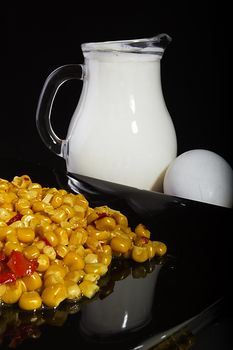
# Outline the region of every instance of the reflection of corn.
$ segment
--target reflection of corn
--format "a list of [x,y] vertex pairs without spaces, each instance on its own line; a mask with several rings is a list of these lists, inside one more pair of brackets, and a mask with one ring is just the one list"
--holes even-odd
[[160,343],[148,349],[149,350],[187,350],[191,348],[195,342],[195,340],[194,335],[190,332],[186,330],[181,330],[170,336]]
[[[166,253],[166,244],[150,240],[151,232],[142,224],[138,224],[133,232],[129,225],[127,217],[119,211],[112,209],[107,206],[102,206],[91,208],[87,200],[83,195],[69,193],[65,190],[53,188],[44,188],[39,184],[33,183],[28,175],[14,177],[12,182],[0,178],[0,251],[8,257],[13,250],[20,251],[28,260],[35,259],[39,263],[36,271],[30,276],[26,276],[12,284],[0,285],[0,301],[12,304],[19,302],[19,306],[27,310],[40,307],[39,295],[44,305],[55,307],[65,299],[79,299],[82,295],[91,298],[99,289],[98,283],[101,277],[106,274],[114,256],[133,260],[139,263],[152,259],[155,255],[162,256]],[[36,299],[33,305],[33,295]]]

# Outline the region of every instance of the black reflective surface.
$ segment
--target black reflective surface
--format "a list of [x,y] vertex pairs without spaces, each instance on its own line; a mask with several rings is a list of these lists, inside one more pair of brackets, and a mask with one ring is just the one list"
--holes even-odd
[[[152,349],[182,349],[203,350],[214,349],[221,344],[218,349],[227,350],[233,347],[231,336],[232,328],[231,298],[232,290],[232,210],[202,203],[103,182],[70,174],[68,178],[63,167],[48,168],[40,164],[33,164],[20,159],[1,158],[0,177],[10,180],[17,175],[28,174],[34,182],[40,182],[43,186],[62,187],[67,189],[78,180],[78,185],[89,201],[91,206],[106,204],[127,214],[131,227],[142,221],[151,231],[153,239],[161,240],[168,245],[168,254],[165,259],[157,260],[141,265],[129,262],[123,264],[116,261],[109,274],[103,278],[101,292],[92,300],[86,300],[79,304],[64,304],[58,311],[46,310],[40,314],[33,315],[19,312],[14,309],[0,309],[0,325],[1,349],[8,349],[16,344],[18,349],[44,349],[50,344],[55,348],[85,349],[91,346],[95,349]],[[21,342],[22,333],[26,338]],[[214,339],[218,335],[219,344]]]

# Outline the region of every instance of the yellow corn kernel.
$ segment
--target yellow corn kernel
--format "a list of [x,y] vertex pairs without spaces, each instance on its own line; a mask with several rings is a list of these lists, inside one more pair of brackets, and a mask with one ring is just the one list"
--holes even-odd
[[67,298],[70,299],[80,299],[81,295],[82,297],[81,291],[78,285],[75,283],[69,280],[67,280],[64,282],[67,292]]
[[50,217],[53,222],[58,223],[58,224],[67,219],[67,215],[65,211],[65,210],[58,208],[59,209],[55,209],[53,214]]
[[30,245],[26,246],[23,250],[23,253],[26,258],[30,260],[31,259],[37,259],[39,257],[40,253],[39,249],[34,245]]
[[12,304],[17,303],[22,293],[22,286],[20,282],[19,281],[15,281],[17,282],[7,283],[6,286],[5,293],[2,295],[1,300],[3,302],[7,304]]
[[100,278],[100,275],[92,273],[88,273],[90,274],[86,274],[83,279],[84,281],[88,281],[92,282],[97,283],[97,282]]
[[158,241],[153,241],[152,243],[155,248],[155,255],[161,256],[165,255],[167,251],[167,247],[165,243]]
[[50,261],[49,257],[45,254],[40,254],[37,259],[38,264],[39,264],[36,270],[39,272],[43,272],[47,270],[50,265]]
[[90,253],[86,255],[84,259],[84,260],[86,264],[89,263],[98,263],[98,255],[93,253]]
[[16,230],[13,231],[15,232],[11,232],[7,234],[6,238],[7,242],[18,243],[19,245],[19,241],[17,237]]
[[6,226],[1,226],[0,229],[0,241],[6,240],[5,239],[7,234],[9,230],[10,229],[12,229],[4,223]]
[[145,246],[147,249],[148,254],[148,258],[149,260],[153,258],[155,256],[156,250],[155,245],[151,242],[153,241],[149,241]]
[[14,203],[15,207],[15,211],[19,212],[20,213],[23,211],[21,210],[27,209],[31,207],[31,204],[29,200],[22,198],[20,198]]
[[58,239],[58,244],[63,245],[68,245],[69,241],[68,232],[69,231],[64,228],[58,227],[57,227],[54,231]]
[[44,232],[43,238],[47,240],[52,247],[54,247],[58,244],[59,240],[56,235],[53,231],[48,231]]
[[143,247],[133,246],[132,253],[132,259],[137,262],[146,262],[144,261],[148,260],[148,252],[146,247]]
[[19,188],[26,188],[31,184],[31,180],[29,176],[27,175],[21,175],[23,176],[18,177],[20,176],[15,176],[12,181],[12,184]]
[[64,268],[66,272],[66,274],[69,270],[68,266],[64,263],[63,259],[57,258],[52,262],[52,265],[56,265],[62,268],[63,270]]
[[45,288],[42,293],[41,297],[44,304],[50,307],[57,307],[61,302],[67,298],[67,293],[65,285],[60,283],[58,283],[53,285],[52,285]]
[[99,218],[98,214],[94,211],[95,210],[91,208],[88,214],[87,219],[87,223],[88,225],[94,222],[95,220]]
[[32,209],[28,208],[24,208],[26,209],[21,209],[20,212],[20,214],[24,215],[28,215],[33,214],[33,213]]
[[[127,232],[124,231],[121,227],[117,226],[115,230],[111,232],[111,236],[112,238],[115,237],[124,238],[122,239],[128,240],[132,242],[132,240],[131,235]],[[135,235],[136,237],[136,234]]]
[[99,291],[99,286],[97,284],[87,280],[83,280],[79,285],[79,289],[80,288],[82,294],[86,297],[90,299]]
[[31,189],[27,188],[29,189],[19,189],[17,192],[18,197],[26,199],[30,201],[33,199],[34,199],[38,198],[40,194],[40,190],[35,188],[29,188]]
[[44,275],[44,278],[48,277],[49,275],[53,275],[54,277],[54,275],[58,276],[62,278],[64,278],[67,272],[66,268],[64,268],[66,267],[59,264],[53,263],[53,264],[49,266]]
[[141,237],[145,237],[149,239],[151,234],[149,230],[145,227],[146,226],[142,224],[138,224],[135,229],[135,232],[137,236]]
[[126,216],[120,212],[118,211],[114,211],[113,213],[113,217],[115,220],[117,225],[128,227],[128,220]]
[[99,253],[98,251],[98,262],[99,262],[105,265],[109,266],[112,260],[112,255],[108,253],[105,253],[100,251]]
[[33,229],[39,224],[39,220],[36,219],[33,213],[29,214],[22,215],[24,216],[21,219],[22,224],[23,222],[24,227],[29,227]]
[[105,230],[101,231],[94,229],[96,230],[92,230],[89,234],[90,237],[100,241],[107,241],[109,240],[111,236],[110,232]]
[[71,271],[67,273],[64,279],[65,281],[69,280],[70,281],[74,281],[72,282],[77,283],[81,280],[82,280],[85,274],[86,273],[82,270],[77,271],[77,270],[75,271]]
[[85,263],[83,258],[77,255],[78,256],[78,260],[77,258],[70,266],[69,264],[69,270],[72,271],[79,270],[83,270],[83,269],[85,265]]
[[75,204],[82,206],[84,209],[88,209],[87,208],[89,204],[87,200],[84,195],[80,194],[76,194],[78,195],[75,195]]
[[66,255],[63,260],[64,264],[68,265],[66,266],[71,266],[73,264],[77,261],[80,261],[81,258],[83,261],[82,257],[81,257],[74,251],[69,251]]
[[4,220],[2,221],[6,222],[12,218],[15,214],[14,212],[10,211],[6,210],[8,209],[2,208],[0,206],[0,220]]
[[19,299],[19,301],[18,303],[20,308],[24,310],[30,311],[35,310],[40,308],[42,304],[42,300],[38,292],[36,291],[31,291],[27,292],[23,292]]
[[64,283],[64,279],[59,275],[54,275],[50,274],[52,275],[44,276],[43,287],[45,288],[47,287],[58,283],[62,284]]
[[[49,217],[45,215],[40,212],[37,212],[34,214],[36,219],[38,219],[41,225],[51,224],[52,222],[52,221]],[[41,203],[43,202],[39,202],[37,203]],[[34,212],[34,209],[33,210]]]
[[55,249],[56,253],[59,257],[64,258],[69,251],[69,249],[66,245],[62,245],[60,244],[56,246]]
[[62,197],[67,194],[67,191],[64,189],[59,189],[58,192]]
[[35,189],[41,190],[42,193],[42,186],[38,183],[31,182],[30,184],[29,182],[28,189],[28,190]]
[[34,230],[28,227],[23,227],[25,228],[17,228],[16,231],[17,236],[20,242],[26,243],[30,243],[34,241],[35,237],[35,234]]
[[41,237],[43,237],[45,232],[49,232],[52,231],[52,226],[51,224],[46,222],[46,224],[44,221],[43,223],[39,223],[35,228],[36,235],[37,235]]
[[32,205],[32,208],[33,212],[43,212],[47,206],[47,204],[41,201],[34,201]]
[[50,204],[51,202],[51,205],[55,208],[57,208],[61,206],[63,202],[63,198],[61,194],[59,193],[55,193],[52,198]]
[[131,250],[131,244],[132,246],[130,239],[128,239],[120,237],[113,237],[111,240],[110,244],[111,248],[114,252],[121,253],[126,253],[130,248]]
[[9,181],[4,179],[0,179],[0,190],[8,191],[7,190],[9,189],[10,185]]
[[84,257],[85,255],[85,249],[83,245],[80,245],[76,246],[74,250],[79,256]]
[[42,281],[40,275],[35,271],[32,275],[28,276],[24,276],[22,279],[22,280],[25,285],[27,289],[27,291],[31,291],[39,289],[42,285]]
[[10,228],[15,228],[15,229],[19,227],[24,227],[23,222],[22,224],[21,220],[17,220],[19,221],[16,221],[9,225]]
[[93,238],[89,236],[86,241],[86,245],[90,250],[91,248],[92,252],[96,252],[100,246],[100,242],[95,238]]
[[46,245],[45,245],[43,249],[43,253],[47,255],[48,256],[50,260],[55,260],[56,256],[56,252],[54,248],[50,246]]
[[13,212],[14,210],[14,205],[11,203],[3,202],[5,203],[1,204],[1,208],[3,208],[7,210],[9,212]]
[[22,252],[23,248],[24,247],[21,247],[19,243],[7,242],[6,242],[3,250],[6,256],[10,256],[11,252],[14,250]]
[[9,235],[15,234],[16,236],[16,229],[14,227],[6,225],[6,223],[4,223],[5,226],[2,225],[0,228],[0,241],[4,241],[7,237]]
[[0,284],[0,301],[2,296],[6,291],[6,284]]
[[38,248],[41,253],[46,245],[46,243],[44,241],[40,240],[36,241],[32,244],[34,245]]
[[106,254],[111,255],[112,255],[112,250],[110,245],[108,244],[106,245],[102,245],[101,248],[100,252],[103,252],[101,253],[108,255]]
[[85,216],[86,209],[82,206],[80,205],[75,204],[73,208],[74,210],[75,216],[77,216],[79,218],[84,218]]
[[114,218],[110,217],[104,217],[97,220],[95,220],[95,225],[98,230],[103,231],[112,231],[114,230],[116,226],[116,222]]
[[106,265],[101,263],[89,263],[85,265],[84,270],[87,274],[94,274],[92,273],[96,274],[100,274],[98,275],[102,276],[106,273],[108,269]]
[[[92,254],[94,252],[89,248],[85,248],[84,251],[84,257],[89,254]],[[100,248],[101,250],[101,245]]]
[[63,203],[69,205],[71,207],[73,207],[75,203],[75,195],[71,193],[67,194],[64,194],[63,197]]
[[135,241],[136,237],[137,239],[137,234],[136,236],[135,232],[131,231],[131,229],[128,229],[127,233],[126,230],[124,231],[127,235],[128,237],[131,241]]
[[16,280],[20,282],[18,283],[20,283],[22,288],[22,292],[28,291],[27,290],[27,288],[23,280],[22,279],[21,277],[20,279]]
[[10,227],[4,222],[6,221],[4,221],[0,219],[0,228],[5,227]]
[[[81,218],[76,215],[74,217],[70,218],[68,224],[69,224],[69,228],[74,229],[86,226],[86,218]],[[63,227],[63,223],[61,223],[62,228]]]
[[67,213],[67,218],[69,219],[75,216],[75,212],[74,208],[66,204],[62,204],[60,208],[65,211],[66,215]]
[[83,229],[84,230],[79,229],[81,230],[77,230],[71,233],[69,240],[69,244],[72,245],[77,245],[75,246],[79,245],[84,244],[84,243],[87,238],[87,234],[85,230]]

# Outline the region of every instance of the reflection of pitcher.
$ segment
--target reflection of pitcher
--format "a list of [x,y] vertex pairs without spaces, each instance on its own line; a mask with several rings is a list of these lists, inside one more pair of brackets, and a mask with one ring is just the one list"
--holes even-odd
[[121,280],[116,282],[113,293],[101,300],[97,299],[87,304],[82,306],[81,310],[80,327],[82,334],[89,336],[95,336],[100,337],[120,334],[133,331],[134,332],[148,324],[151,320],[152,307],[154,300],[154,296],[158,275],[162,265],[155,265],[154,270],[143,278],[134,278],[132,274]]
[[[76,64],[59,67],[47,78],[39,100],[36,117],[39,134],[48,148],[66,160],[68,172],[82,175],[144,189],[161,190],[163,176],[168,165],[176,156],[177,149],[175,129],[165,104],[161,87],[160,70],[160,61],[166,47],[171,39],[167,34],[162,34],[148,39],[103,42],[82,44],[82,50],[85,60],[84,65]],[[51,125],[51,113],[53,100],[60,85],[69,79],[83,79],[83,88],[79,101],[70,123],[66,139],[62,140],[56,135]]]

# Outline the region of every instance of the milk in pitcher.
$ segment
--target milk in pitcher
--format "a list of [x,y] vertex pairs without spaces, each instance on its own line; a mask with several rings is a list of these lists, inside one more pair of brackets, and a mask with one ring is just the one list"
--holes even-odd
[[[49,76],[42,91],[37,111],[37,125],[41,136],[46,145],[57,154],[65,158],[68,172],[125,185],[150,190],[161,191],[164,174],[171,161],[177,156],[177,146],[175,130],[171,117],[166,106],[161,87],[160,64],[166,46],[171,39],[167,34],[162,34],[152,38],[121,41],[114,41],[98,43],[86,43],[81,45],[84,58],[84,64],[66,65],[59,68]],[[61,83],[70,79],[81,79],[83,83],[82,92],[71,120],[66,139],[62,140],[58,138],[47,119],[50,119],[51,107],[55,94]]]

